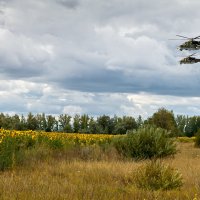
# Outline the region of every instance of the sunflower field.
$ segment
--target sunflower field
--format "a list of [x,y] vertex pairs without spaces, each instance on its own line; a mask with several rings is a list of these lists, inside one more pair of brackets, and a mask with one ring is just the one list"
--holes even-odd
[[31,149],[37,148],[43,145],[52,150],[58,150],[63,149],[66,147],[76,147],[104,146],[111,143],[113,135],[91,134],[84,134],[68,133],[48,132],[26,131],[22,131],[8,130],[0,129],[0,171],[8,168],[12,168],[18,160],[22,159],[23,154],[26,150]]

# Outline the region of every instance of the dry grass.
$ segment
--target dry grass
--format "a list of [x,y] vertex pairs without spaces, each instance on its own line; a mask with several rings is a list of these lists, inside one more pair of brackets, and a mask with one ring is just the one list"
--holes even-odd
[[179,143],[179,153],[173,158],[168,158],[163,161],[176,168],[183,174],[184,184],[180,190],[166,191],[160,191],[154,192],[142,190],[135,187],[132,177],[134,171],[141,165],[148,161],[133,162],[129,161],[123,161],[113,153],[114,159],[100,159],[99,161],[89,160],[66,159],[66,155],[58,158],[52,157],[47,160],[40,161],[30,161],[30,166],[25,165],[10,171],[0,173],[0,199],[5,199],[12,200],[16,199],[23,200],[44,200],[56,200],[60,199],[73,200],[85,199],[98,200],[104,199],[131,200],[153,200],[157,199],[168,200],[173,200],[177,199],[182,200],[188,199],[189,200],[194,199],[196,194],[198,200],[200,197],[200,149],[193,148],[193,143]]

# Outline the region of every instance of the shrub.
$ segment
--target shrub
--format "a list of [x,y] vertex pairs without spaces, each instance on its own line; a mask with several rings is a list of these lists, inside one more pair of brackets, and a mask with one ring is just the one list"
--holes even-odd
[[140,188],[150,190],[167,190],[179,188],[183,185],[182,175],[176,170],[172,168],[167,165],[165,166],[162,162],[157,160],[157,161],[154,160],[138,169],[134,175],[134,180],[137,187]]
[[175,154],[176,152],[176,146],[175,141],[174,139],[169,137],[170,133],[164,129],[148,125],[139,129],[136,131],[129,132],[127,135],[115,138],[114,141],[114,145],[118,152],[123,155],[127,157],[131,157],[137,159],[141,159],[156,158],[163,157]]

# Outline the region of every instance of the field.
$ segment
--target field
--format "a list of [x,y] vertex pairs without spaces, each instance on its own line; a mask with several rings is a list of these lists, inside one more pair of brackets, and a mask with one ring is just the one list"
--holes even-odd
[[[89,199],[93,200],[98,199],[126,199],[135,200],[176,199],[185,200],[183,199],[193,200],[200,199],[200,149],[194,147],[193,140],[187,139],[178,139],[178,153],[174,156],[163,160],[163,162],[179,170],[183,177],[184,185],[178,190],[160,191],[151,191],[139,189],[135,186],[133,179],[133,175],[136,169],[150,161],[142,161],[136,162],[129,159],[124,159],[112,148],[106,147],[110,142],[110,138],[115,136],[101,135],[67,135],[52,133],[49,134],[45,133],[45,137],[49,137],[51,141],[61,137],[63,141],[70,137],[75,144],[78,140],[79,146],[76,145],[72,148],[55,148],[55,144],[60,145],[60,143],[50,144],[51,149],[45,145],[39,147],[26,150],[23,161],[10,169],[0,172],[0,199],[35,199],[40,200],[45,199],[70,199],[74,200],[79,199]],[[7,133],[14,137],[19,137],[31,138],[32,144],[38,137],[36,132],[7,132],[1,129],[1,138]]]

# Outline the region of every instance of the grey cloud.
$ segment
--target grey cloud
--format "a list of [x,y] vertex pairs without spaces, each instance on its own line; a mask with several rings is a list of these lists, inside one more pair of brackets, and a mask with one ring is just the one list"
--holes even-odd
[[191,79],[186,75],[169,74],[161,74],[154,71],[148,72],[148,75],[146,74],[136,72],[136,74],[130,76],[126,75],[121,71],[112,71],[106,70],[104,71],[97,71],[93,73],[86,72],[81,74],[81,76],[68,78],[60,82],[61,86],[62,87],[67,89],[90,92],[105,92],[110,93],[117,92],[130,93],[149,92],[156,94],[162,94],[180,96],[200,96],[198,88],[200,81],[197,74],[193,76],[193,81],[191,84]]
[[79,0],[57,0],[57,2],[67,7],[68,8],[76,8],[79,4]]
[[[112,25],[116,28],[119,26],[135,27],[138,28],[151,25],[157,28],[160,31],[154,33],[153,37],[156,38],[164,37],[170,34],[174,35],[176,33],[184,33],[190,36],[190,35],[194,34],[199,33],[200,29],[198,25],[199,21],[199,14],[198,7],[200,3],[197,1],[192,1],[188,2],[184,1],[176,1],[170,2],[166,0],[160,1],[155,0],[147,1],[143,0],[135,1],[124,0],[122,5],[121,0],[117,1],[94,1],[92,2],[89,0],[86,6],[91,8],[91,17],[96,17],[97,22],[99,22],[99,25]],[[141,32],[141,34],[148,34],[148,32],[152,30],[148,29]]]
[[[122,94],[131,93],[139,94],[143,91],[150,94],[179,96],[184,97],[200,96],[199,90],[200,80],[198,75],[200,72],[198,64],[179,66],[177,56],[186,54],[186,52],[177,52],[176,47],[181,41],[168,41],[177,34],[189,36],[198,36],[200,31],[199,1],[176,0],[172,3],[166,0],[161,1],[155,0],[148,1],[142,0],[123,0],[115,0],[109,1],[93,0],[75,1],[69,0],[44,1],[36,0],[10,0],[2,3],[3,19],[0,23],[0,77],[9,80],[27,80],[37,83],[51,85],[52,89],[51,94],[44,94],[42,90],[38,93],[32,90],[22,97],[30,100],[26,109],[33,110],[40,110],[44,106],[48,112],[57,113],[69,109],[96,113],[112,113],[118,109],[120,113],[127,112],[131,105],[125,100],[126,96],[122,95],[118,100],[119,104],[108,103],[118,99],[108,95],[118,93]],[[70,101],[57,100],[60,94],[53,95],[58,89],[64,92],[70,90],[80,92],[83,98],[83,93],[93,93],[95,97],[84,97],[85,101],[90,99],[90,106],[85,103]],[[96,93],[105,93],[102,97]],[[103,99],[107,95],[106,104]],[[99,105],[97,111],[92,111]],[[133,109],[139,110],[136,105]],[[104,103],[98,105],[99,101]],[[78,98],[78,94],[73,94]]]
[[9,31],[5,29],[0,29],[0,41],[2,45],[0,48],[0,73],[13,78],[24,78],[37,77],[44,73],[45,69],[52,57],[49,46],[34,40],[34,39],[16,34],[16,35],[10,31]]

